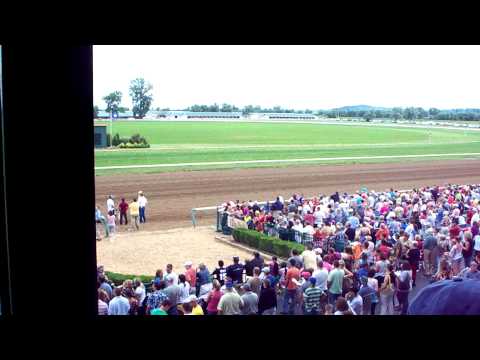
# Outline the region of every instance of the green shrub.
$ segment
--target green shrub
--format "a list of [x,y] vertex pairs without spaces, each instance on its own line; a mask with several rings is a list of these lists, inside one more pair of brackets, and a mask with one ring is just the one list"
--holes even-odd
[[134,144],[148,144],[147,140],[139,134],[135,134],[129,139],[129,143],[130,142]]
[[119,134],[117,133],[113,136],[112,141],[112,146],[116,146],[120,145],[120,141]]
[[150,146],[146,139],[138,134],[133,135],[129,138],[120,138],[119,133],[115,134],[112,140],[112,145],[122,149],[125,148],[149,148]]
[[150,283],[153,279],[154,281],[154,276],[140,275],[134,275],[122,274],[106,271],[105,273],[109,280],[113,282],[116,285],[122,285],[125,280],[129,280],[138,279],[140,280],[144,283]]
[[250,247],[273,254],[274,254],[283,258],[287,258],[290,256],[291,250],[295,249],[299,251],[300,253],[304,251],[304,246],[295,242],[286,241],[278,239],[278,238],[265,235],[254,230],[242,229],[234,229],[232,235],[235,241],[242,243]]
[[129,148],[127,149],[140,148],[148,148],[151,146],[148,144],[139,144],[128,142],[124,143],[120,143],[117,147],[122,149]]

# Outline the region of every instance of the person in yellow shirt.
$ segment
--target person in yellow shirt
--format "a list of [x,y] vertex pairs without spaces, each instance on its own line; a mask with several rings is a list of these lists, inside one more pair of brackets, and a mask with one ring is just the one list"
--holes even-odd
[[131,219],[131,223],[135,225],[136,229],[139,230],[139,222],[138,224],[139,216],[139,205],[136,198],[135,198],[131,204],[129,204],[129,207]]
[[185,301],[185,303],[187,303],[191,306],[192,310],[191,311],[191,315],[204,315],[204,313],[202,307],[198,304],[198,300],[196,296],[194,295],[190,295]]

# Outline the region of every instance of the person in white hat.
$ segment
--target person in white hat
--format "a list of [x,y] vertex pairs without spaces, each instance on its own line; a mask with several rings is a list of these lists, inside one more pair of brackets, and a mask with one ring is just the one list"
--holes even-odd
[[470,222],[470,225],[473,226],[473,223],[476,222],[480,222],[480,215],[477,208],[475,207],[472,208],[473,214],[473,215]]
[[143,191],[139,191],[138,194],[139,214],[139,219],[140,223],[144,223],[146,222],[145,211],[146,206],[148,202],[146,197],[144,195]]
[[191,308],[192,308],[191,313],[191,315],[204,315],[203,309],[202,308],[198,303],[198,299],[195,295],[191,295],[185,300],[184,300],[183,304],[190,304]]
[[106,203],[107,205],[107,213],[111,211],[115,216],[115,206],[114,202],[113,197],[112,195],[109,195]]
[[190,261],[186,261],[184,265],[186,270],[185,273],[186,280],[190,285],[190,287],[191,291],[195,289],[196,287],[196,270],[192,265],[194,264]]

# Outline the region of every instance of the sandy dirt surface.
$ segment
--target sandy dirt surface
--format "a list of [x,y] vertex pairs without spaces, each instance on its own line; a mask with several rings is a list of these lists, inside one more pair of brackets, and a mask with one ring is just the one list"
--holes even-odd
[[[263,201],[273,199],[280,194],[288,198],[294,191],[310,196],[321,193],[330,194],[336,191],[355,191],[364,186],[377,191],[382,191],[391,187],[400,189],[448,183],[480,183],[480,160],[431,160],[394,163],[341,165],[321,165],[293,167],[177,172],[153,174],[132,174],[96,177],[96,203],[105,211],[107,194],[114,194],[116,203],[122,195],[130,202],[139,190],[143,190],[149,202],[146,213],[147,223],[142,225],[142,230],[150,231],[186,227],[192,227],[191,218],[191,209],[195,207],[205,207],[218,205],[225,201],[234,200],[254,200]],[[215,210],[208,213],[197,213],[198,225],[215,225]],[[124,227],[120,227],[119,232],[125,231]]]
[[232,256],[239,256],[242,262],[246,259],[252,259],[252,253],[215,240],[215,231],[210,225],[205,227],[172,229],[168,230],[129,232],[119,233],[110,238],[97,242],[97,263],[104,266],[106,270],[125,274],[140,275],[154,275],[157,269],[164,269],[169,262],[173,265],[174,271],[178,274],[185,272],[184,263],[189,260],[193,262],[195,266],[202,262],[207,266],[208,270],[213,271],[217,265],[218,260],[223,259],[226,264],[232,264]]

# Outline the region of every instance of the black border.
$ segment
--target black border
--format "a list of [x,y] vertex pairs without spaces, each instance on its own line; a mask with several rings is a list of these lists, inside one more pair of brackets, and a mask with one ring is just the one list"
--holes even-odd
[[8,216],[8,236],[12,291],[13,315],[30,315],[35,308],[35,315],[60,316],[70,314],[92,317],[96,312],[96,268],[94,208],[94,164],[93,141],[93,75],[91,46],[25,45],[8,45],[2,46],[4,111],[6,196]]

